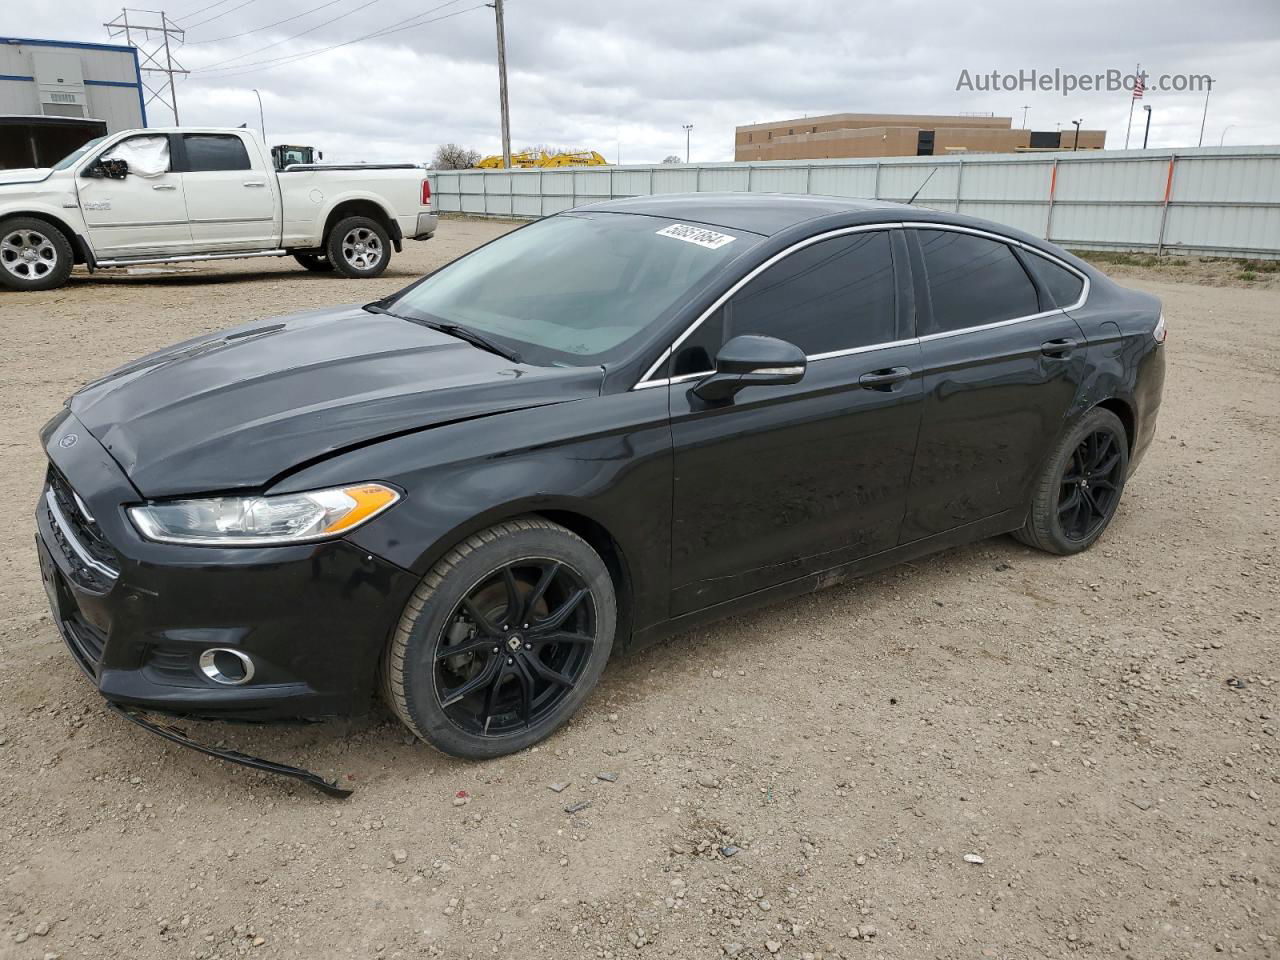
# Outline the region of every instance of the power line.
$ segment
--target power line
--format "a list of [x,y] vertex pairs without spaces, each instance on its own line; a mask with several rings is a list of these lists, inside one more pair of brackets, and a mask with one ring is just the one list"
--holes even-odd
[[179,15],[180,17],[184,18],[194,16],[206,11],[214,8],[230,1],[231,0],[217,0],[215,2],[199,8]]
[[[272,48],[291,41],[320,29],[347,17],[381,1],[379,0],[367,0],[369,1],[347,12],[334,17],[306,30],[256,49],[200,68],[192,72],[205,72]],[[237,67],[247,65],[238,63]]]
[[[221,73],[220,79],[252,73],[256,68],[269,69],[289,63],[295,63],[323,53],[375,38],[433,23],[484,7],[486,3],[481,3],[437,17],[421,20],[425,16],[462,0],[447,0],[449,1],[426,11],[393,23],[370,33],[350,40],[303,52],[245,64],[238,64],[228,67],[217,68],[217,72]],[[418,20],[418,23],[407,23],[411,20]],[[211,67],[204,70],[215,70]]]
[[243,8],[251,3],[255,2],[255,0],[244,0],[244,2],[191,25],[184,29],[193,29],[200,26]]
[[327,2],[298,14],[266,25],[236,34],[210,39],[191,41],[187,41],[187,44],[203,44],[221,42],[246,36],[256,32],[267,30],[288,22],[301,18],[325,8],[341,2],[343,0],[329,0]]

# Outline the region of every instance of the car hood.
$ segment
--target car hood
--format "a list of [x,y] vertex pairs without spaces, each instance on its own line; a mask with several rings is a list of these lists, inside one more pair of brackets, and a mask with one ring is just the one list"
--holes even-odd
[[162,497],[262,487],[300,465],[382,438],[466,419],[598,395],[603,375],[599,367],[549,368],[515,363],[421,325],[351,306],[290,315],[191,340],[127,364],[81,390],[69,401],[70,409],[115,458],[143,497]]
[[6,184],[39,182],[47,179],[51,172],[51,168],[12,168],[0,170],[0,185]]

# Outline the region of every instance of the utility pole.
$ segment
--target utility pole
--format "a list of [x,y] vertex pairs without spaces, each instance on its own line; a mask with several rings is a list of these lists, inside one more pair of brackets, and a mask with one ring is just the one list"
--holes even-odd
[[1073,144],[1073,151],[1078,150],[1078,144],[1080,128],[1083,121],[1083,118],[1071,121],[1075,127],[1075,136]]
[[260,123],[264,145],[266,144],[267,138],[265,128],[265,120],[262,99],[259,91],[254,87],[252,90],[257,98],[259,107],[260,117]]
[[1146,118],[1146,123],[1144,132],[1143,149],[1147,148],[1152,116],[1152,106],[1144,104],[1143,108],[1147,115]]
[[686,133],[686,164],[690,162],[690,149],[692,124],[681,125]]
[[500,103],[503,168],[511,168],[511,160],[510,131],[505,41],[503,0],[495,0],[487,5],[494,9],[495,14]]
[[1029,109],[1029,105],[1023,105],[1022,109],[1024,112],[1022,126],[1023,129],[1026,129],[1027,113]]
[[144,105],[158,100],[171,110],[175,126],[180,124],[174,78],[178,74],[185,75],[189,73],[173,56],[173,45],[184,43],[185,31],[168,18],[164,11],[153,11],[134,8],[122,8],[121,15],[104,24],[110,38],[124,37],[126,43],[138,49],[140,74],[165,74],[164,79],[158,78],[153,86],[145,76],[141,77],[147,95]]

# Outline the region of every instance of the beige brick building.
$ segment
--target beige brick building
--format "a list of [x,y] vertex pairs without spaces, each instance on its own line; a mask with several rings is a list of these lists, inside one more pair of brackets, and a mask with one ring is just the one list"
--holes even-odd
[[[1047,132],[1013,128],[1011,117],[877,114],[843,113],[739,126],[736,130],[735,157],[737,161],[938,155],[968,152],[981,153],[1002,153],[1072,149],[1076,137],[1075,127]],[[1080,130],[1078,149],[1102,149],[1105,145],[1105,130]]]

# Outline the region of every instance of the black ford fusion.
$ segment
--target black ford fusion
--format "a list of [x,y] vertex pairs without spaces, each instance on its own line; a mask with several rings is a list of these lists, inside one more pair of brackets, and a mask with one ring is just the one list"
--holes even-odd
[[41,567],[57,621],[73,656],[109,702],[227,719],[316,718],[364,711],[379,692],[413,733],[452,755],[489,758],[543,739],[583,704],[613,651],[946,547],[1006,532],[1057,555],[1087,549],[1112,521],[1126,481],[1151,441],[1163,385],[1165,325],[1157,299],[1122,288],[1066,251],[1008,227],[913,207],[832,198],[703,194],[617,200],[565,212],[509,233],[377,303],[300,313],[189,341],[124,366],[79,391],[42,432],[50,463],[37,515]]

